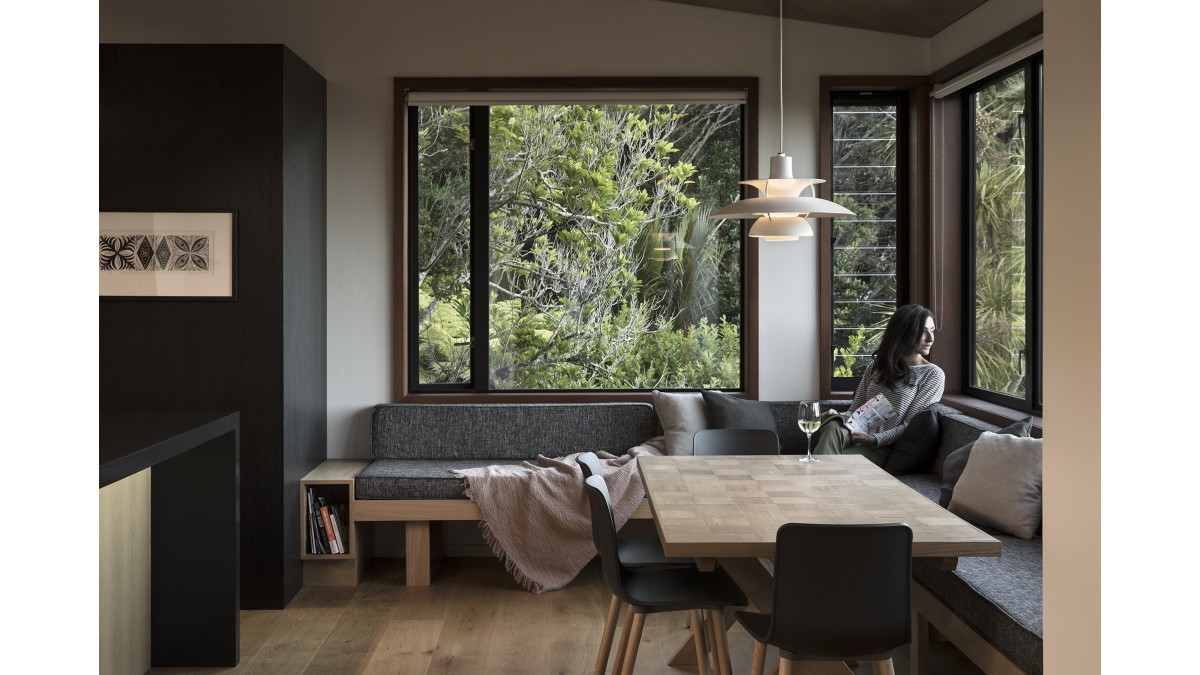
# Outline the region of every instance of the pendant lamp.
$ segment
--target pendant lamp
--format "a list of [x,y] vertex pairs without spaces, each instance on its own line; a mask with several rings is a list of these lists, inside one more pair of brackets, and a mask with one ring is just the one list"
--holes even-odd
[[780,152],[770,159],[769,178],[741,181],[741,184],[750,185],[759,191],[760,197],[743,199],[714,211],[709,217],[721,219],[756,219],[747,235],[768,240],[795,240],[803,236],[813,236],[814,232],[807,219],[811,217],[829,217],[855,215],[850,211],[831,201],[801,194],[824,179],[792,178],[792,158],[783,153],[783,1],[779,1],[779,44]]

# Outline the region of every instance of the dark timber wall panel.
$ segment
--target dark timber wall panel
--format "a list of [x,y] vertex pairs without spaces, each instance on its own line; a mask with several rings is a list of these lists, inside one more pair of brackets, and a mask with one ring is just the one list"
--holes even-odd
[[300,588],[298,478],[326,457],[325,223],[325,80],[282,45],[101,45],[100,50],[100,211],[232,211],[236,213],[236,301],[105,300],[100,307],[100,401],[103,410],[238,410],[241,414],[241,587],[243,608],[282,608]]

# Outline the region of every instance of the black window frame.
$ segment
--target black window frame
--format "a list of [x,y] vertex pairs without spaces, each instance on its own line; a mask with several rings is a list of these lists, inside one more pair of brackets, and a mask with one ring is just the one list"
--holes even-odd
[[[395,78],[397,153],[396,161],[397,227],[396,238],[398,279],[394,324],[401,339],[394,340],[394,400],[501,400],[540,401],[649,400],[651,389],[617,389],[595,390],[561,389],[530,390],[488,389],[486,350],[473,349],[471,382],[431,385],[419,382],[418,326],[411,315],[418,305],[419,288],[409,276],[415,267],[417,228],[407,225],[416,222],[417,138],[416,114],[407,103],[408,91],[486,92],[525,91],[581,92],[623,90],[637,91],[690,92],[744,90],[745,96],[742,111],[741,177],[743,181],[757,163],[757,77],[686,77],[678,78]],[[757,399],[758,383],[758,286],[757,251],[746,234],[749,222],[740,223],[741,320],[741,387],[724,391]],[[487,213],[487,162],[475,160],[481,152],[486,157],[487,134],[475,135],[478,129],[486,130],[489,105],[472,106],[472,223],[486,222],[476,212]],[[489,294],[474,287],[477,279],[486,279],[486,274],[475,274],[476,269],[487,269],[488,248],[477,244],[488,240],[486,227],[472,229],[472,318],[488,315]],[[472,321],[472,343],[479,344],[481,335],[486,336],[487,326]],[[700,389],[675,389],[667,391],[696,391]],[[482,124],[474,117],[482,114]],[[748,196],[745,186],[741,197]]]
[[[1043,120],[1044,79],[1043,54],[1039,52],[966,87],[962,90],[962,146],[963,262],[962,277],[964,284],[961,331],[965,339],[962,351],[962,391],[971,397],[1031,415],[1041,415],[1043,392],[1043,265],[1044,261],[1043,176],[1044,149]],[[1026,104],[1036,112],[1026,116],[1026,197],[1025,201],[1026,245],[1025,258],[1026,280],[1026,390],[1024,399],[975,386],[975,352],[976,336],[975,313],[976,277],[975,176],[975,116],[974,95],[980,90],[1023,70],[1026,78]],[[1028,152],[1031,146],[1036,150],[1036,162],[1030,161]]]

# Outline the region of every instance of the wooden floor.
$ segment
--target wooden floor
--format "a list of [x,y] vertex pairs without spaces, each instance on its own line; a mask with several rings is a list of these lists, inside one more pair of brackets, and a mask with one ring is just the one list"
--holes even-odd
[[[538,595],[520,589],[495,558],[448,558],[437,564],[431,587],[405,587],[403,559],[377,559],[358,588],[304,588],[285,610],[243,610],[241,617],[241,664],[236,668],[151,668],[153,675],[182,675],[190,673],[365,674],[574,675],[592,673],[609,597],[595,561],[566,588]],[[683,613],[651,614],[646,621],[636,668],[638,675],[694,673],[696,669],[672,668],[666,663],[689,634]],[[945,643],[935,643],[932,675],[980,673],[970,663]],[[753,642],[739,625],[728,631],[731,656],[735,673],[749,673]],[[904,675],[909,671],[905,653],[895,657],[896,672]],[[768,671],[778,655],[774,649],[768,652]],[[856,672],[869,673],[871,668],[863,664]]]

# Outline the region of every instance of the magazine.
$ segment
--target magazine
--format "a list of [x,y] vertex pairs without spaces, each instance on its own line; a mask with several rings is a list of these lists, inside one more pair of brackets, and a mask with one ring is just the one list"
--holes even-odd
[[852,430],[867,433],[869,428],[874,427],[898,415],[883,394],[878,394],[852,413],[846,421],[846,426]]

